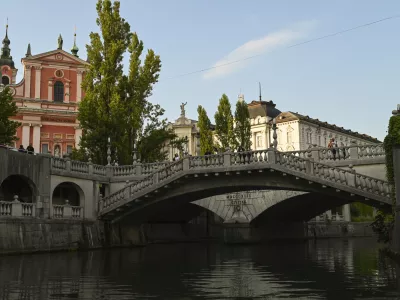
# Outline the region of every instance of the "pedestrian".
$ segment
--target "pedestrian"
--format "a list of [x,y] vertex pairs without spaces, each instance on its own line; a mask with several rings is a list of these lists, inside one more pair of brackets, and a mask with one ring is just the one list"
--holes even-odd
[[26,151],[23,145],[21,144],[18,150],[18,152],[25,153]]
[[32,143],[30,143],[26,150],[27,150],[29,154],[34,154],[34,149],[32,145]]
[[332,149],[331,150],[331,152],[333,156],[334,161],[336,158],[336,149],[334,148],[337,148],[337,144],[335,142],[334,138],[331,138],[330,143],[329,141],[328,148]]
[[179,161],[180,158],[178,153],[175,153],[175,155],[173,161]]

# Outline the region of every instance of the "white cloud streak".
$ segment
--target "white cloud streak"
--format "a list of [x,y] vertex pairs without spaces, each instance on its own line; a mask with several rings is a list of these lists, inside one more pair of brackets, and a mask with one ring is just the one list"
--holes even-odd
[[[211,79],[228,75],[241,69],[247,65],[250,61],[250,59],[235,63],[230,63],[232,62],[254,56],[264,54],[279,48],[280,47],[288,46],[291,44],[308,36],[311,30],[315,27],[316,23],[315,21],[308,21],[306,22],[299,23],[292,27],[270,33],[262,38],[248,41],[231,52],[213,65],[214,68],[204,73],[203,78],[206,79]],[[229,65],[221,66],[225,64]]]

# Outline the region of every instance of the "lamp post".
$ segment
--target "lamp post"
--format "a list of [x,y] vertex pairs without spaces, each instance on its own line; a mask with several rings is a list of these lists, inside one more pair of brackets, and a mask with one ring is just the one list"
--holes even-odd
[[133,162],[134,165],[137,161],[137,150],[136,150],[137,148],[136,141],[133,146],[132,156]]
[[277,131],[276,118],[274,118],[273,121],[273,127],[272,125],[273,133],[273,147],[276,151],[277,147],[277,143],[278,145],[277,138]]
[[107,166],[111,166],[111,146],[110,137],[108,137],[108,142],[107,157]]

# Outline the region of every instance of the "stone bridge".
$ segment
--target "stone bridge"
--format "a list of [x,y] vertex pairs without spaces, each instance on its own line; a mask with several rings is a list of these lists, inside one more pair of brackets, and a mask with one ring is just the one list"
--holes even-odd
[[[0,148],[0,217],[23,217],[28,218],[94,220],[100,217],[106,219],[117,220],[124,215],[150,207],[154,209],[160,205],[154,205],[155,195],[160,195],[159,202],[167,203],[169,207],[182,201],[161,201],[167,199],[171,200],[184,197],[187,202],[213,195],[234,191],[265,188],[295,190],[299,196],[305,192],[316,192],[319,181],[336,176],[329,173],[342,172],[335,183],[339,186],[343,185],[343,176],[347,178],[355,177],[357,181],[354,185],[372,184],[374,190],[376,185],[386,186],[381,180],[384,174],[384,153],[381,145],[345,147],[338,149],[339,155],[333,156],[331,150],[323,148],[314,148],[309,150],[284,153],[275,152],[270,150],[216,155],[208,157],[188,157],[177,163],[164,162],[123,166],[105,166],[42,155],[32,155]],[[385,203],[382,199],[371,197],[367,190],[362,194],[352,193],[356,196],[347,201],[360,197],[371,199],[371,204]],[[200,192],[193,196],[195,185],[200,186]],[[129,199],[121,199],[121,195],[125,195],[129,189]],[[314,175],[304,172],[312,166]],[[316,185],[304,185],[305,178]],[[178,197],[172,193],[180,189],[182,195]],[[271,202],[271,207],[279,203],[278,198]],[[353,188],[350,181],[345,188]],[[328,172],[320,178],[321,171]],[[283,179],[284,175],[276,176],[282,173],[288,175]],[[293,176],[299,180],[290,181]],[[378,178],[375,182],[370,176]],[[329,182],[325,187],[332,187]],[[129,205],[132,210],[126,211]],[[291,166],[298,163],[298,167]],[[105,195],[101,202],[101,195]]]
[[[377,207],[391,207],[390,190],[386,181],[363,174],[354,167],[353,162],[361,161],[360,155],[365,150],[365,161],[360,166],[368,165],[367,157],[382,162],[383,156],[382,145],[348,147],[342,149],[346,159],[341,162],[338,157],[330,159],[328,149],[311,149],[306,151],[286,152],[280,152],[273,149],[236,153],[229,152],[217,155],[193,157],[186,157],[178,162],[167,165],[142,179],[127,185],[119,191],[100,200],[99,214],[100,218],[114,222],[120,221],[127,218],[138,222],[145,221],[151,214],[162,213],[173,208],[178,209],[181,204],[186,203],[216,195],[249,190],[287,190],[304,192],[283,200],[273,205],[258,217],[270,221],[293,221],[308,220],[333,207],[356,201],[365,203]],[[343,163],[342,167],[334,166]]]

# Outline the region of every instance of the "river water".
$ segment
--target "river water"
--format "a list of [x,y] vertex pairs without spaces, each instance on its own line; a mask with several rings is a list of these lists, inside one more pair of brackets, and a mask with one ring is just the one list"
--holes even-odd
[[349,240],[323,240],[312,242],[274,245],[228,246],[212,244],[176,244],[150,245],[144,248],[46,254],[0,257],[0,299],[41,299],[186,299],[373,299],[400,299],[397,277],[399,270],[391,261],[379,255],[377,243],[371,239],[353,239]]

